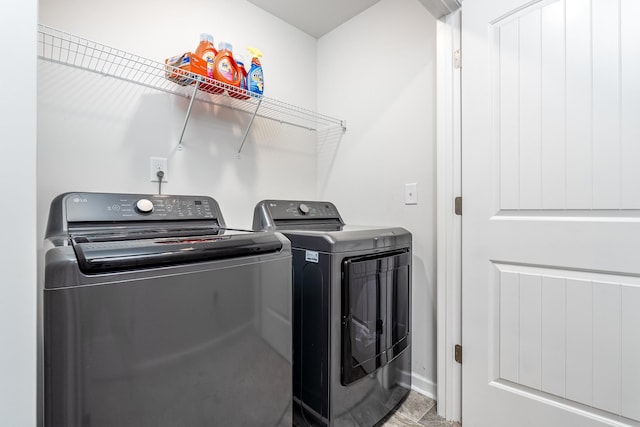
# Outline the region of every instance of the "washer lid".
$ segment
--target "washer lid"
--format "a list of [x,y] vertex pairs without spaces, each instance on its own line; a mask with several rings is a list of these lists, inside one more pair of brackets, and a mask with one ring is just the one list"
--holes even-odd
[[273,233],[260,233],[220,230],[217,234],[126,240],[94,240],[86,236],[72,236],[71,242],[77,258],[80,270],[86,274],[91,274],[139,269],[206,261],[253,256],[281,251],[283,245],[280,239]]

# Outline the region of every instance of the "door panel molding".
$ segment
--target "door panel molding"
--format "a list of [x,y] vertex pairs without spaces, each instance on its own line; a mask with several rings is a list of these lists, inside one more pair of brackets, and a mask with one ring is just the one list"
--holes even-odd
[[640,373],[631,360],[639,354],[640,335],[631,333],[632,328],[623,325],[638,325],[638,308],[623,303],[623,296],[631,301],[640,301],[640,275],[630,276],[591,271],[569,270],[556,267],[543,267],[493,262],[493,298],[496,303],[492,314],[500,327],[492,329],[498,344],[493,346],[493,358],[500,361],[490,378],[504,380],[559,398],[569,400],[639,422],[637,404],[631,404],[638,395],[636,383],[640,383]]

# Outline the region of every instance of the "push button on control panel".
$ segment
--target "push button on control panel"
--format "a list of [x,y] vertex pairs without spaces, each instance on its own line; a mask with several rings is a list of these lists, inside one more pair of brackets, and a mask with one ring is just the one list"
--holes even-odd
[[298,209],[300,212],[301,213],[304,215],[308,214],[310,209],[309,208],[306,204],[302,203],[300,205],[299,203]]
[[150,200],[146,199],[141,199],[136,202],[135,206],[137,210],[141,213],[150,213],[153,211],[154,207],[153,203]]

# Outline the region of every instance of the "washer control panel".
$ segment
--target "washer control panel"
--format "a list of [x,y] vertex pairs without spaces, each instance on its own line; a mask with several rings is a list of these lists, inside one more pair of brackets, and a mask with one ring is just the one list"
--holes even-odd
[[75,222],[126,221],[130,220],[141,221],[167,220],[216,219],[222,218],[217,203],[212,198],[204,196],[178,196],[127,194],[95,193],[70,193],[65,196],[66,221]]

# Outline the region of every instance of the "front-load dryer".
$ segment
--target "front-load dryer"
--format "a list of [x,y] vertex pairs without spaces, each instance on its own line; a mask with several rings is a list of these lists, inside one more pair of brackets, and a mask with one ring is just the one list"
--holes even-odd
[[253,222],[254,230],[278,230],[291,241],[293,257],[293,380],[294,424],[298,426],[372,426],[387,416],[406,396],[411,386],[411,255],[412,235],[401,227],[368,227],[345,225],[334,204],[322,201],[264,200],[256,205]]

